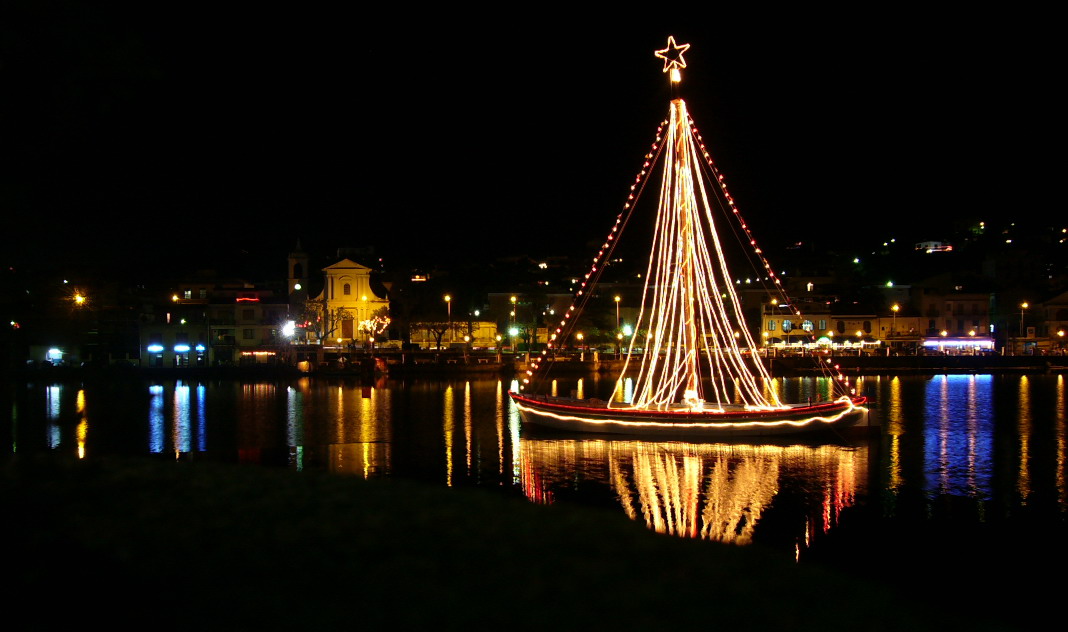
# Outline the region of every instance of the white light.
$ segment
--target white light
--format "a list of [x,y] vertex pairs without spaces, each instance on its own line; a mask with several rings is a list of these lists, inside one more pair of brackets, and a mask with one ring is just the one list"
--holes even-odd
[[178,353],[184,353],[190,351],[190,346],[186,344],[178,344],[174,346],[174,351]]
[[287,337],[292,337],[295,332],[295,322],[291,320],[286,322],[283,326],[282,331],[283,335]]
[[151,353],[161,353],[164,349],[163,345],[157,344],[154,344],[147,346],[147,351]]

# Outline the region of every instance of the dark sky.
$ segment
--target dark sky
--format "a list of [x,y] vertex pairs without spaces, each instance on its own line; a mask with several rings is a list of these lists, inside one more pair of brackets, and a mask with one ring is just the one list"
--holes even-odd
[[527,14],[512,7],[496,16],[462,10],[405,8],[376,15],[293,5],[281,10],[258,5],[128,3],[86,8],[77,3],[17,2],[0,16],[2,97],[0,129],[5,166],[0,181],[4,218],[3,255],[23,265],[51,256],[72,264],[210,261],[243,251],[270,256],[288,250],[298,237],[312,249],[372,245],[388,257],[472,257],[507,252],[576,254],[611,225],[670,99],[660,62],[652,54],[670,35],[690,44],[683,93],[739,206],[758,234],[781,240],[837,233],[842,238],[880,240],[916,226],[929,227],[932,239],[955,218],[1030,217],[1064,208],[1048,197],[1058,173],[1049,161],[1060,154],[1063,70],[1052,17],[1018,13],[846,13],[815,9],[733,11],[679,16]]

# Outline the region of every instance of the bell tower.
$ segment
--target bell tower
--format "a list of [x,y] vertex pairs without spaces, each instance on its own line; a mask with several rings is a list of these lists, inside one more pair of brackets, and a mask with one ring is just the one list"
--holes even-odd
[[309,262],[308,255],[303,251],[299,238],[296,245],[288,256],[288,275],[287,288],[290,305],[300,305],[306,301],[308,294],[308,272]]

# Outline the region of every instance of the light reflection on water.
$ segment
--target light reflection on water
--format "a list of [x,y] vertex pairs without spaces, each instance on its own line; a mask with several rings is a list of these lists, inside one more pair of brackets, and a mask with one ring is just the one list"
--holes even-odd
[[643,441],[614,439],[521,439],[520,451],[524,474],[523,485],[526,496],[538,502],[551,502],[561,490],[596,482],[612,489],[625,514],[661,533],[740,544],[750,543],[766,509],[770,508],[784,483],[809,501],[810,515],[798,522],[794,537],[799,544],[807,544],[813,529],[824,533],[837,523],[842,510],[854,504],[859,493],[863,495],[867,474],[867,451],[840,446],[787,446]]
[[[517,384],[494,380],[359,383],[305,378],[285,383],[166,381],[120,391],[117,385],[45,384],[11,385],[2,431],[9,433],[12,452],[62,451],[79,457],[156,455],[330,471],[366,478],[390,476],[414,478],[448,486],[475,486],[503,489],[541,503],[582,501],[612,507],[653,529],[682,536],[745,543],[758,539],[764,525],[779,519],[778,535],[803,550],[814,536],[834,528],[844,509],[878,501],[887,515],[894,515],[899,500],[914,491],[929,499],[952,497],[975,503],[980,517],[986,504],[998,503],[1004,514],[1036,506],[1064,516],[1068,506],[1065,378],[1061,376],[938,375],[859,378],[856,386],[873,400],[872,418],[882,425],[882,438],[870,444],[757,445],[669,442],[583,436],[549,436],[525,430],[506,393]],[[829,396],[831,382],[820,377],[772,381],[766,388],[791,401]],[[606,397],[627,393],[627,385],[595,377],[554,383],[559,393]]]
[[957,495],[986,500],[991,498],[990,480],[993,473],[993,412],[991,398],[993,375],[939,375],[928,382],[924,418],[925,424],[927,489],[930,493]]

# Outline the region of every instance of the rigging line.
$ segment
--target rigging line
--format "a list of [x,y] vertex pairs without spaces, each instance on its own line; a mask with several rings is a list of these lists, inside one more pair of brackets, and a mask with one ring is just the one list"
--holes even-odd
[[[717,205],[725,215],[735,215],[737,219],[728,222],[737,239],[741,240],[737,227],[741,228],[747,236],[752,252],[758,256],[768,274],[768,278],[773,279],[775,286],[774,292],[782,297],[786,305],[796,305],[777,277],[748,228],[748,224],[741,215],[728,191],[723,175],[719,171],[704,145],[700,133],[692,119],[690,119],[690,133],[700,147],[705,160],[701,168],[711,170],[712,180],[720,184],[720,195],[715,196]],[[758,269],[753,263],[750,249],[741,244],[743,253],[750,262],[751,267]],[[819,368],[824,375],[835,377],[824,364],[820,363]],[[770,291],[765,279],[757,277],[765,291]],[[726,209],[723,205],[724,199],[733,212],[726,214]],[[803,315],[795,307],[794,312],[799,319],[803,319]],[[810,342],[815,340],[814,335],[809,333]],[[837,372],[838,381],[842,380],[841,372]]]
[[[599,281],[605,265],[596,266],[603,260],[609,260],[623,230],[633,214],[636,202],[643,191],[662,148],[661,140],[663,128],[666,122],[660,122],[650,151],[645,156],[642,169],[635,178],[635,183],[631,185],[628,201],[624,206],[624,210],[619,213],[602,249],[594,260],[594,265],[590,273],[586,274],[577,295],[586,295],[586,301],[581,302],[584,307],[591,293],[584,291],[588,284],[591,289]],[[540,366],[540,356],[536,356],[532,358],[533,372],[528,368],[527,374],[538,385],[543,379],[534,375]],[[578,313],[575,319],[571,321],[571,326],[567,333],[568,337],[577,324]],[[572,312],[577,301],[573,300],[566,313]],[[529,383],[530,379],[524,379],[523,384]],[[551,341],[546,347],[554,346]],[[557,331],[562,334],[562,328]],[[520,385],[520,391],[525,388]],[[543,351],[542,356],[548,355]],[[567,336],[558,336],[562,339]]]

